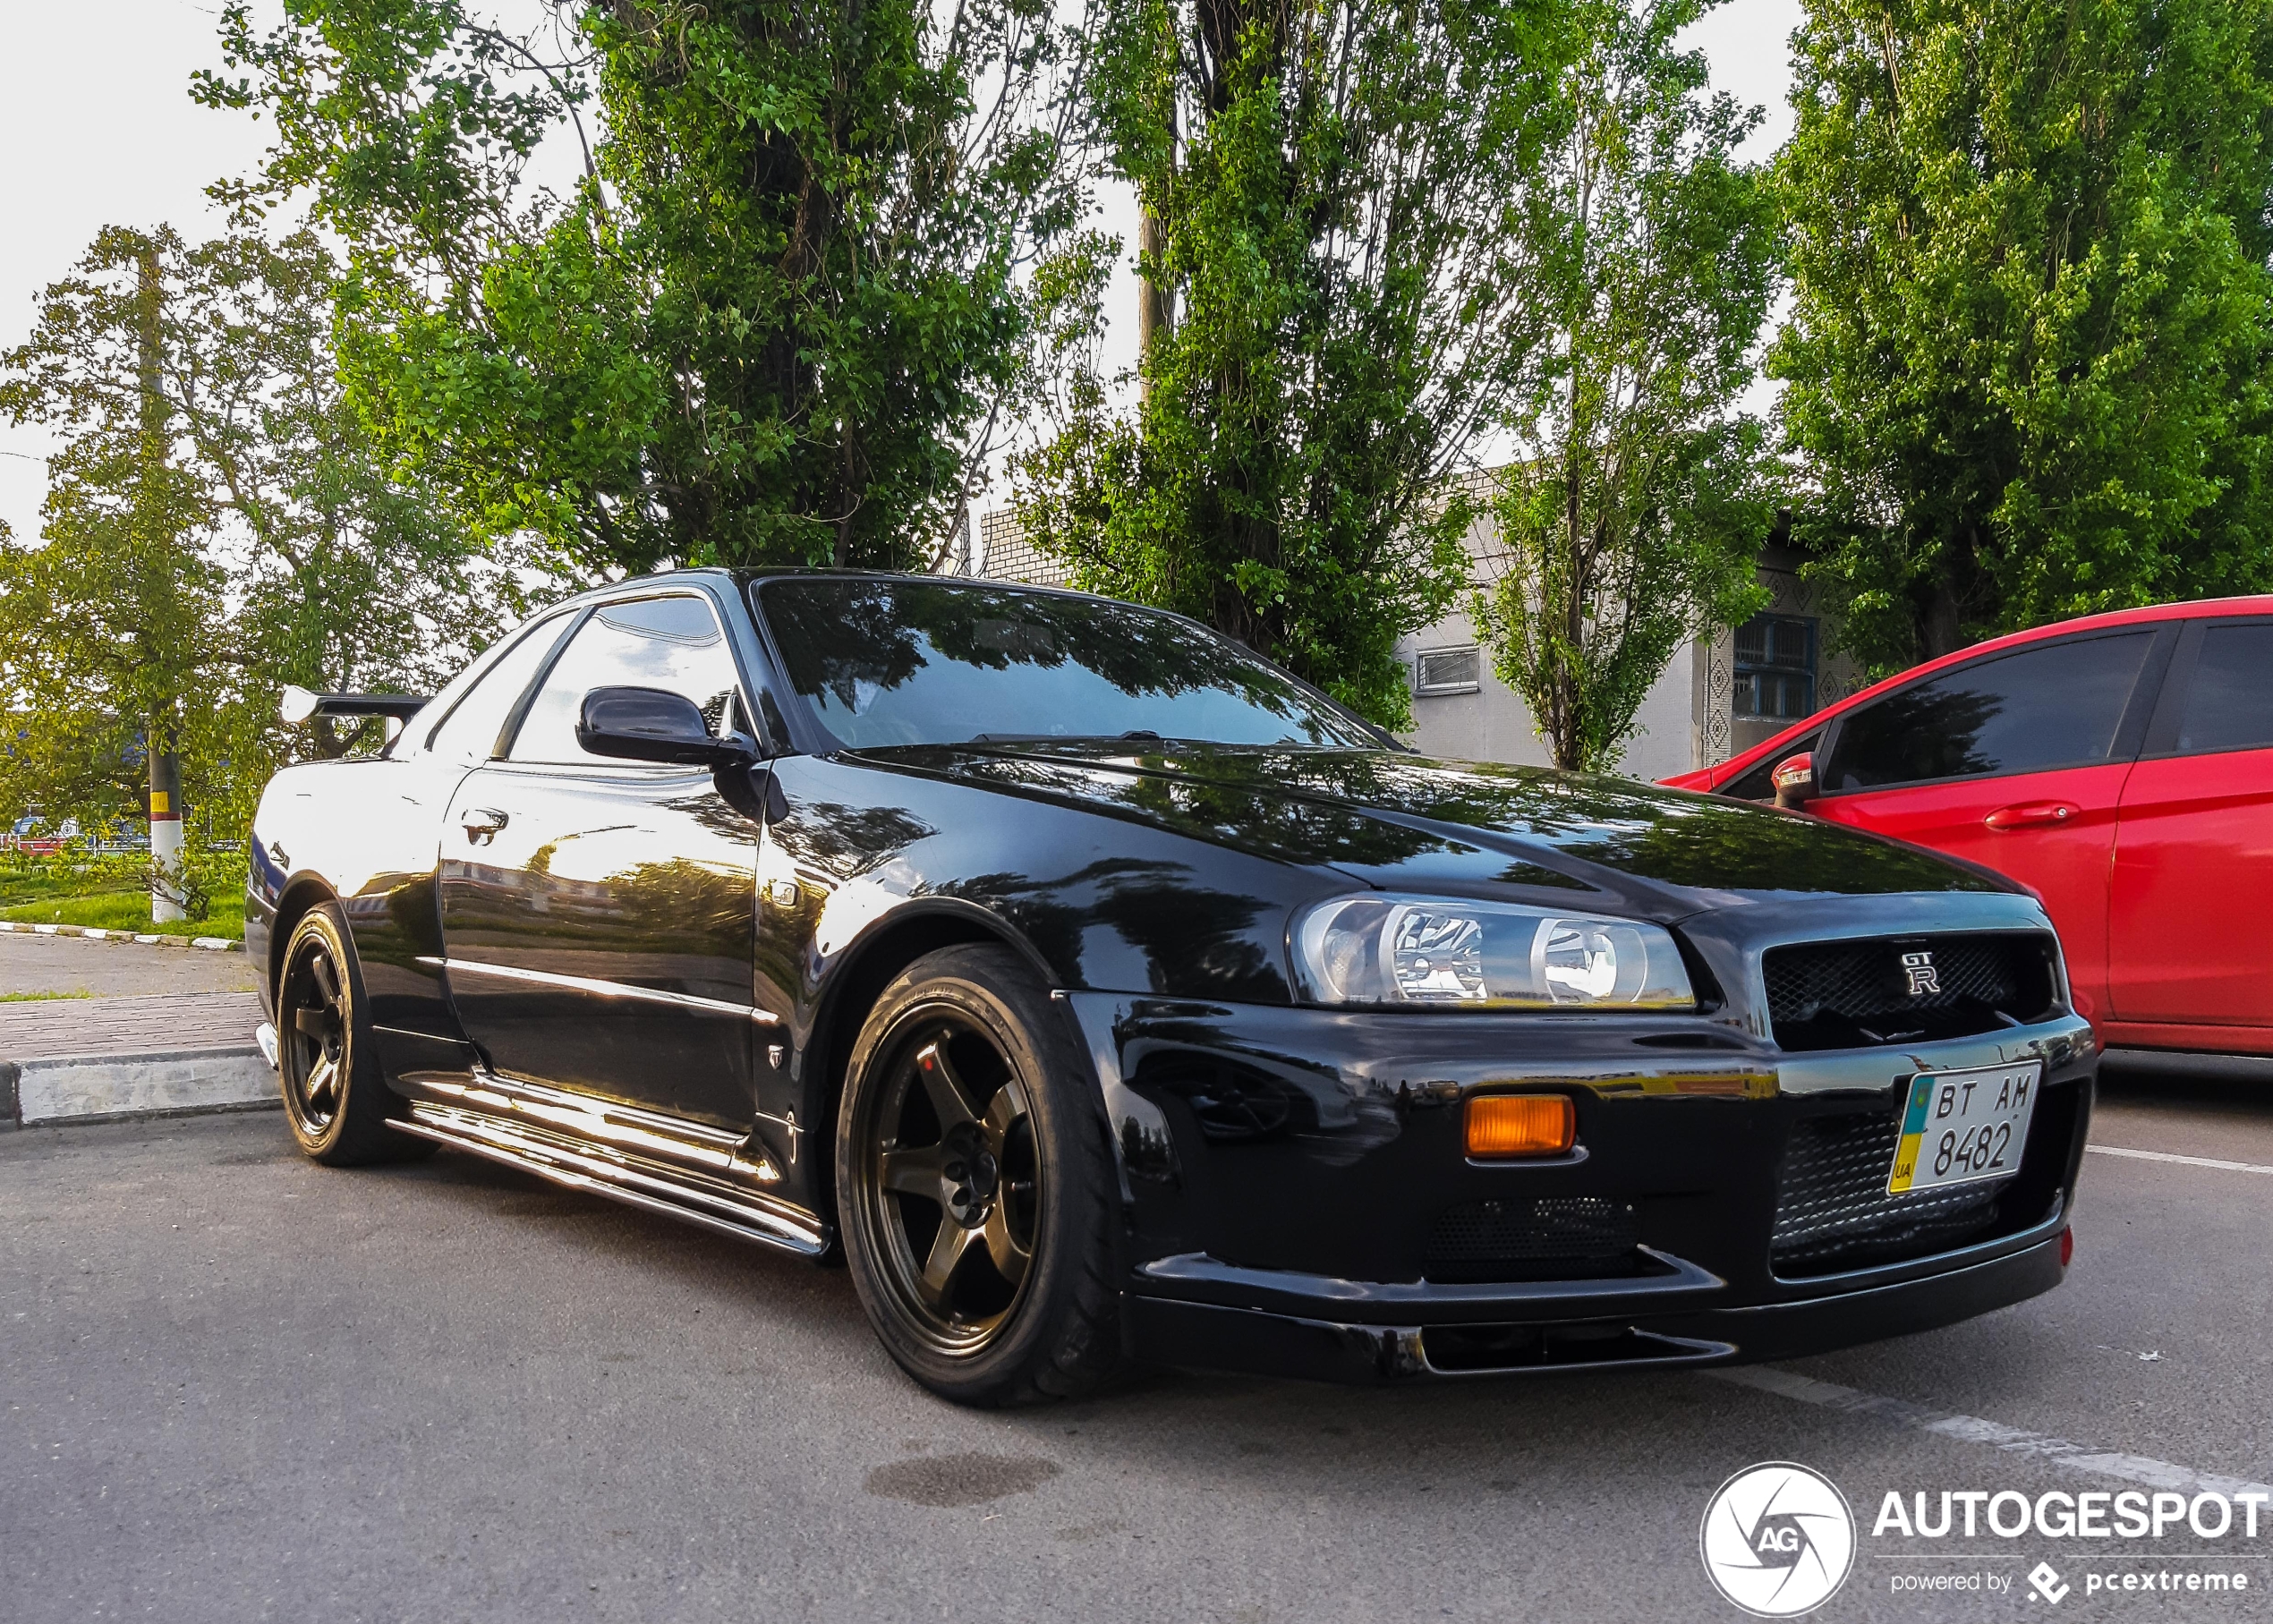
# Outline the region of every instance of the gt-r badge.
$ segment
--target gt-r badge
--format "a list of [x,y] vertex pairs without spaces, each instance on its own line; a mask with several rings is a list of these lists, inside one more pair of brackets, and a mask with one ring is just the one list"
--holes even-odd
[[1913,998],[1939,993],[1938,974],[1929,951],[1919,951],[1902,954],[1901,960],[1907,982],[1907,995]]

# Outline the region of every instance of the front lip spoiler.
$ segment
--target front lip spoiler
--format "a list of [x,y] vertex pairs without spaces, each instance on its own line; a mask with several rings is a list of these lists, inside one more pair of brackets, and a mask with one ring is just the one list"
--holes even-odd
[[[1159,1365],[1352,1383],[1741,1363],[1799,1356],[1945,1326],[2049,1291],[2064,1278],[2058,1231],[2026,1249],[1920,1278],[1776,1303],[1622,1314],[1505,1323],[1361,1324],[1242,1307],[1130,1294],[1124,1301],[1131,1350],[1138,1357]],[[1451,1365],[1429,1354],[1429,1337],[1476,1336],[1486,1343],[1496,1331],[1537,1355],[1497,1365],[1470,1357]],[[1571,1333],[1561,1356],[1556,1356],[1555,1332]]]
[[1643,1275],[1513,1283],[1459,1284],[1362,1281],[1226,1263],[1204,1253],[1181,1254],[1145,1263],[1136,1271],[1144,1282],[1229,1305],[1275,1300],[1313,1310],[1347,1309],[1381,1313],[1451,1308],[1469,1320],[1494,1309],[1511,1310],[1532,1319],[1541,1307],[1602,1304],[1614,1311],[1621,1298],[1656,1299],[1724,1290],[1727,1282],[1698,1265],[1651,1246],[1634,1248],[1664,1271]]

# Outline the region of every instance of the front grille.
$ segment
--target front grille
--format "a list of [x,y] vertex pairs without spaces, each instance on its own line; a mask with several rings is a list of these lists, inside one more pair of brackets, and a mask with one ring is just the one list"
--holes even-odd
[[2055,1008],[2054,944],[2044,933],[2015,933],[1886,939],[1805,944],[1772,948],[1764,955],[1763,969],[1775,1042],[1787,1051],[1869,1047],[1964,1036],[2040,1019]]
[[1939,1189],[1889,1195],[1886,1186],[1900,1132],[1900,1115],[1885,1110],[1806,1118],[1795,1125],[1780,1169],[1776,1212],[1771,1237],[1771,1260],[1776,1273],[1787,1277],[1831,1272],[1916,1258],[1954,1248],[1986,1233],[1999,1217],[1998,1198],[2017,1174]]
[[1638,1214],[1630,1203],[1591,1196],[1491,1200],[1460,1203],[1441,1212],[1431,1231],[1425,1257],[1425,1272],[1430,1280],[1447,1282],[1613,1276],[1634,1272],[1639,1236]]

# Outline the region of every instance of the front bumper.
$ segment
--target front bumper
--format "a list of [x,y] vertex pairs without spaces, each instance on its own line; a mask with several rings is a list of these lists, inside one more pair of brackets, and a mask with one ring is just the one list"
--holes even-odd
[[[2047,1291],[2062,1276],[2061,1247],[2089,1122],[2095,1051],[2089,1025],[2071,1015],[1990,1033],[1906,1048],[1799,1054],[1696,1017],[1385,1015],[1062,993],[1094,1060],[1119,1157],[1123,1195],[1124,1299],[1132,1354],[1163,1364],[1355,1380],[1728,1362],[1788,1356],[1945,1325]],[[1892,1117],[1915,1073],[2013,1063],[2040,1059],[2046,1079],[2018,1175],[1999,1195],[1996,1219],[1953,1244],[1782,1270],[1774,1253],[1785,1147],[1809,1118]],[[1444,1269],[1438,1242],[1447,1213],[1540,1201],[1613,1205],[1633,1226],[1631,1253],[1617,1271],[1484,1274]],[[1474,1092],[1550,1089],[1574,1098],[1579,1142],[1569,1157],[1483,1164],[1465,1157],[1460,1109]]]

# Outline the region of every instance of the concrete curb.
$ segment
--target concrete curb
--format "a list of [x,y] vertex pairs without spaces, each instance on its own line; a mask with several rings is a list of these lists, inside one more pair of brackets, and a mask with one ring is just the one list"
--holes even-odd
[[55,1058],[0,1062],[0,1126],[23,1127],[217,1110],[279,1106],[276,1072],[253,1045],[148,1054]]
[[176,935],[147,933],[55,923],[38,923],[0,920],[0,932],[49,935],[214,951],[243,951],[242,940],[208,937],[187,938]]

